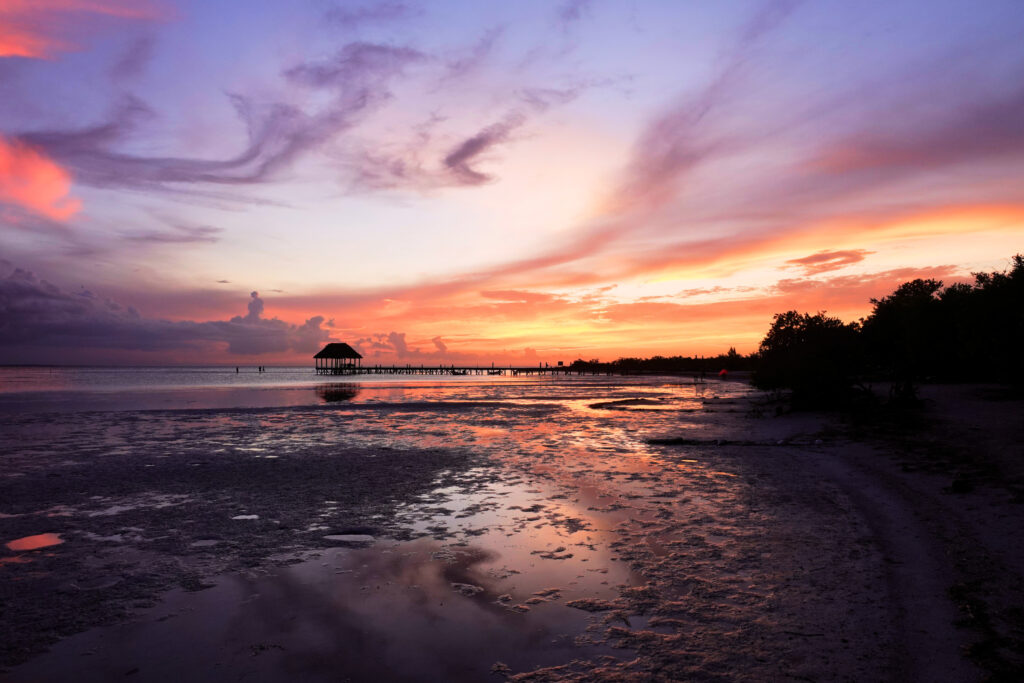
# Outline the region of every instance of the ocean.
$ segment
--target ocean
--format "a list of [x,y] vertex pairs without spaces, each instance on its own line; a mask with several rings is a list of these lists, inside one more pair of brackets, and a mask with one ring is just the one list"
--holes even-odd
[[[241,367],[236,371],[235,366],[113,367],[0,366],[0,412],[39,412],[255,408],[318,405],[347,400],[355,403],[410,400],[426,401],[457,397],[497,399],[535,396],[540,387],[552,387],[559,399],[639,396],[649,391],[662,394],[665,387],[695,387],[693,379],[685,377],[579,375],[537,376],[485,376],[380,375],[334,376],[316,375],[312,368],[265,366],[264,372],[258,372],[255,366]],[[744,387],[741,383],[712,383],[730,395]]]

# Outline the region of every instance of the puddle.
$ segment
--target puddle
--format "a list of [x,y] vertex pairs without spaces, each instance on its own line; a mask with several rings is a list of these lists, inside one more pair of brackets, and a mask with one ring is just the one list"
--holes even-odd
[[59,534],[51,533],[45,533],[21,538],[6,543],[6,547],[13,551],[26,551],[49,547],[64,543]]
[[478,546],[454,547],[423,539],[404,543],[387,542],[365,549],[330,549],[269,576],[226,576],[213,588],[196,593],[174,591],[135,623],[97,629],[61,641],[45,656],[16,669],[16,680],[51,680],[67,674],[67,663],[88,655],[88,665],[74,674],[78,683],[113,680],[138,673],[138,680],[218,680],[218,672],[230,672],[234,680],[280,680],[335,681],[342,671],[346,680],[420,680],[485,681],[498,661],[518,671],[576,659],[603,656],[623,658],[625,653],[583,638],[591,613],[564,604],[578,597],[579,591],[539,584],[523,574],[503,571],[505,557]]
[[372,543],[376,540],[374,536],[362,534],[334,534],[323,536],[326,540],[344,543],[360,544],[367,543]]
[[[48,435],[46,448],[95,442],[146,467],[145,492],[94,498],[82,517],[89,530],[83,539],[109,546],[123,534],[119,554],[141,549],[201,575],[203,565],[253,549],[212,587],[191,575],[174,584],[193,588],[166,593],[160,606],[140,612],[133,623],[94,629],[57,643],[50,652],[16,668],[19,681],[67,677],[69,662],[89,662],[74,677],[81,682],[138,675],[136,680],[337,680],[339,671],[352,680],[487,680],[498,662],[517,673],[580,659],[635,658],[635,650],[613,648],[602,634],[627,606],[633,611],[624,625],[645,629],[643,590],[670,570],[650,563],[645,576],[634,571],[635,562],[648,556],[669,563],[713,545],[696,543],[698,529],[726,525],[736,501],[734,476],[698,462],[687,450],[652,447],[649,437],[693,431],[703,440],[716,437],[716,422],[694,412],[702,403],[694,387],[571,382],[564,385],[436,386],[326,386],[317,396],[325,405],[299,410],[191,411],[68,419],[60,438]],[[370,499],[371,513],[356,519],[347,492],[330,488],[281,500],[281,491],[306,491],[312,470],[349,480],[366,476],[379,461],[389,463],[386,480],[371,479],[365,490],[389,492],[405,468],[424,467],[423,481],[387,508]],[[166,491],[163,470],[212,488],[189,496]],[[219,503],[205,512],[223,526],[195,525],[188,504],[216,496]],[[472,454],[469,460],[430,460],[432,452]],[[34,453],[28,448],[15,461],[32,468]],[[307,469],[323,452],[331,456],[321,470]],[[264,488],[235,490],[241,480]],[[347,461],[343,456],[358,451],[362,460]]]

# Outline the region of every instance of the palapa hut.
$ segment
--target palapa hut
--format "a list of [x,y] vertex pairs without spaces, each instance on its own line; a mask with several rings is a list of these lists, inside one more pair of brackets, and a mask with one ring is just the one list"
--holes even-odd
[[349,345],[342,342],[340,343],[330,343],[314,356],[317,374],[347,374],[355,371],[361,364],[362,356]]

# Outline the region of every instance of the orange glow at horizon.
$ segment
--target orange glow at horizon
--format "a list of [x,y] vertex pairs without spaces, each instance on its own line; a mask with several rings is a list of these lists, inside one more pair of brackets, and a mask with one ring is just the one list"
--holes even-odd
[[[609,281],[597,272],[579,287],[552,293],[538,276],[535,287],[517,293],[500,274],[483,287],[477,283],[450,291],[439,291],[438,286],[410,287],[381,299],[370,298],[324,314],[338,321],[332,336],[349,341],[371,333],[407,332],[409,345],[429,357],[438,330],[453,331],[442,336],[450,354],[499,361],[523,359],[523,348],[537,349],[542,360],[567,360],[599,356],[606,361],[624,355],[718,354],[733,346],[743,353],[755,351],[774,314],[793,309],[803,312],[823,311],[851,322],[870,313],[870,298],[885,295],[907,280],[934,277],[948,283],[970,279],[966,270],[954,263],[935,265],[903,266],[902,254],[926,255],[935,240],[952,240],[968,245],[988,235],[1009,243],[1024,233],[1024,207],[1007,203],[970,206],[953,206],[870,221],[850,218],[774,236],[715,255],[670,279],[683,281],[694,273],[759,265],[773,273],[746,291],[713,294],[699,301],[663,295],[650,302],[590,295],[588,291]],[[308,299],[298,295],[277,303],[268,299],[268,311],[283,305],[280,315],[292,322],[329,309],[330,294],[323,292]],[[788,262],[796,258],[845,248],[861,251],[864,259],[804,273]],[[635,279],[664,271],[663,262],[654,262],[650,271],[632,270]]]
[[[266,315],[297,326],[316,316],[324,316],[324,328],[333,340],[359,344],[371,363],[528,363],[659,355],[716,355],[734,347],[741,353],[754,352],[776,313],[787,311],[824,312],[850,322],[870,313],[870,299],[888,294],[904,282],[917,278],[937,278],[948,284],[967,280],[978,259],[989,259],[994,244],[1009,257],[1024,234],[1024,206],[1009,204],[955,205],[871,220],[851,218],[768,236],[751,244],[727,243],[724,250],[689,259],[693,265],[664,282],[646,278],[665,272],[664,260],[623,262],[618,272],[595,269],[573,286],[561,284],[542,267],[531,273],[506,274],[501,267],[472,280],[454,273],[451,278],[364,291],[318,291],[266,297]],[[242,294],[238,298],[221,296],[205,312],[213,319],[241,314]],[[403,334],[406,356],[378,349],[391,333]],[[196,311],[191,307],[161,314],[177,320],[194,319]],[[304,363],[305,356],[297,353],[274,357],[270,362]],[[689,278],[720,270],[724,272],[704,281]],[[952,252],[968,261],[950,262]],[[521,286],[527,276],[533,280],[532,286]],[[211,358],[229,359],[211,350]],[[829,262],[833,255],[849,257]],[[620,279],[623,269],[632,274]]]
[[71,176],[64,168],[37,150],[16,140],[10,142],[0,135],[0,200],[15,204],[51,219],[61,221],[67,220],[81,209],[81,200],[69,196],[71,189]]

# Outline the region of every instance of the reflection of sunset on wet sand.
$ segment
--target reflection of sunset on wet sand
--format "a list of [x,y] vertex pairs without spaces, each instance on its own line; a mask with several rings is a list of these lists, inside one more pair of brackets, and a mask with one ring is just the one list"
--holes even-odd
[[[520,671],[583,656],[615,655],[602,620],[607,613],[637,628],[649,622],[621,592],[631,586],[653,591],[650,573],[675,544],[694,542],[695,534],[726,538],[737,532],[733,520],[740,493],[714,464],[647,445],[643,439],[676,433],[680,427],[709,440],[727,428],[730,407],[747,400],[744,385],[724,383],[707,388],[675,382],[588,378],[574,381],[373,383],[344,386],[345,402],[331,400],[336,384],[307,390],[307,407],[149,413],[70,413],[65,416],[62,436],[51,434],[45,447],[81,453],[84,432],[100,437],[104,456],[88,468],[90,480],[127,458],[139,472],[161,473],[138,482],[108,481],[98,487],[109,492],[68,503],[64,523],[74,541],[54,560],[85,583],[102,581],[82,560],[112,561],[126,551],[183,553],[197,577],[269,558],[251,553],[288,552],[303,562],[265,585],[251,607],[233,607],[238,583],[218,584],[208,598],[177,597],[164,612],[253,609],[289,612],[293,607],[282,592],[288,584],[329,601],[348,594],[332,621],[357,623],[404,650],[394,667],[450,667],[472,680],[499,662]],[[394,451],[406,467],[423,468],[447,461],[458,469],[423,469],[421,491],[388,484],[379,490],[404,497],[383,505],[337,483],[317,497],[314,482],[290,480],[279,465],[290,463],[333,470],[331,453],[342,447],[375,459]],[[153,628],[89,632],[57,648],[83,648],[93,637],[125,641],[109,668],[124,656],[151,658],[152,638],[171,638],[184,651],[195,647],[185,631]],[[280,652],[303,650],[317,668],[334,661],[324,650],[289,637]],[[259,642],[280,635],[239,613]],[[23,447],[10,464],[31,473],[32,449]],[[41,674],[63,665],[56,654],[25,670]],[[262,462],[266,470],[236,481],[232,471]],[[728,585],[732,579],[690,566],[706,581]],[[424,457],[437,448],[453,453],[449,461]],[[276,537],[271,546],[255,539],[270,532]],[[179,581],[173,572],[161,573],[163,582]],[[72,465],[64,476],[87,476]],[[17,429],[31,435],[32,418]],[[393,623],[382,615],[406,615]],[[276,668],[292,660],[282,654]]]
[[[309,680],[331,680],[340,666],[357,678],[479,680],[493,671],[557,681],[640,675],[664,669],[683,679],[739,671],[765,679],[788,675],[883,680],[902,670],[971,672],[971,665],[953,656],[922,659],[919,642],[900,656],[886,654],[890,641],[912,628],[950,645],[958,640],[951,613],[903,614],[908,600],[930,600],[931,583],[916,578],[892,594],[887,558],[925,550],[910,544],[905,552],[862,540],[876,537],[859,496],[884,494],[867,480],[855,491],[835,484],[852,478],[871,447],[849,442],[840,427],[817,415],[758,418],[779,408],[745,383],[669,377],[574,377],[457,381],[410,377],[287,385],[270,377],[267,387],[225,388],[214,371],[205,390],[178,384],[154,393],[111,378],[112,394],[44,390],[5,403],[4,466],[2,525],[11,539],[31,533],[43,520],[63,542],[41,554],[0,556],[0,570],[16,580],[2,598],[18,620],[49,626],[10,633],[7,662],[21,662],[20,651],[38,654],[12,672],[11,680],[60,679],[82,650],[95,653],[77,678],[100,681],[132,669],[193,679],[213,665],[281,680],[297,669]],[[32,598],[48,584],[51,575],[80,587],[59,610]],[[76,610],[80,633],[56,643],[47,634],[64,622],[68,609]],[[121,625],[99,626],[130,604],[152,605]],[[165,407],[135,410],[153,399]],[[916,557],[913,571],[932,571]]]
[[21,538],[10,541],[5,544],[8,549],[18,552],[35,550],[61,544],[63,541],[58,534],[46,533]]
[[0,679],[15,681],[721,681],[1024,681],[1024,403],[1024,48],[1021,0],[675,2],[671,0],[201,2],[182,0],[0,0]]

